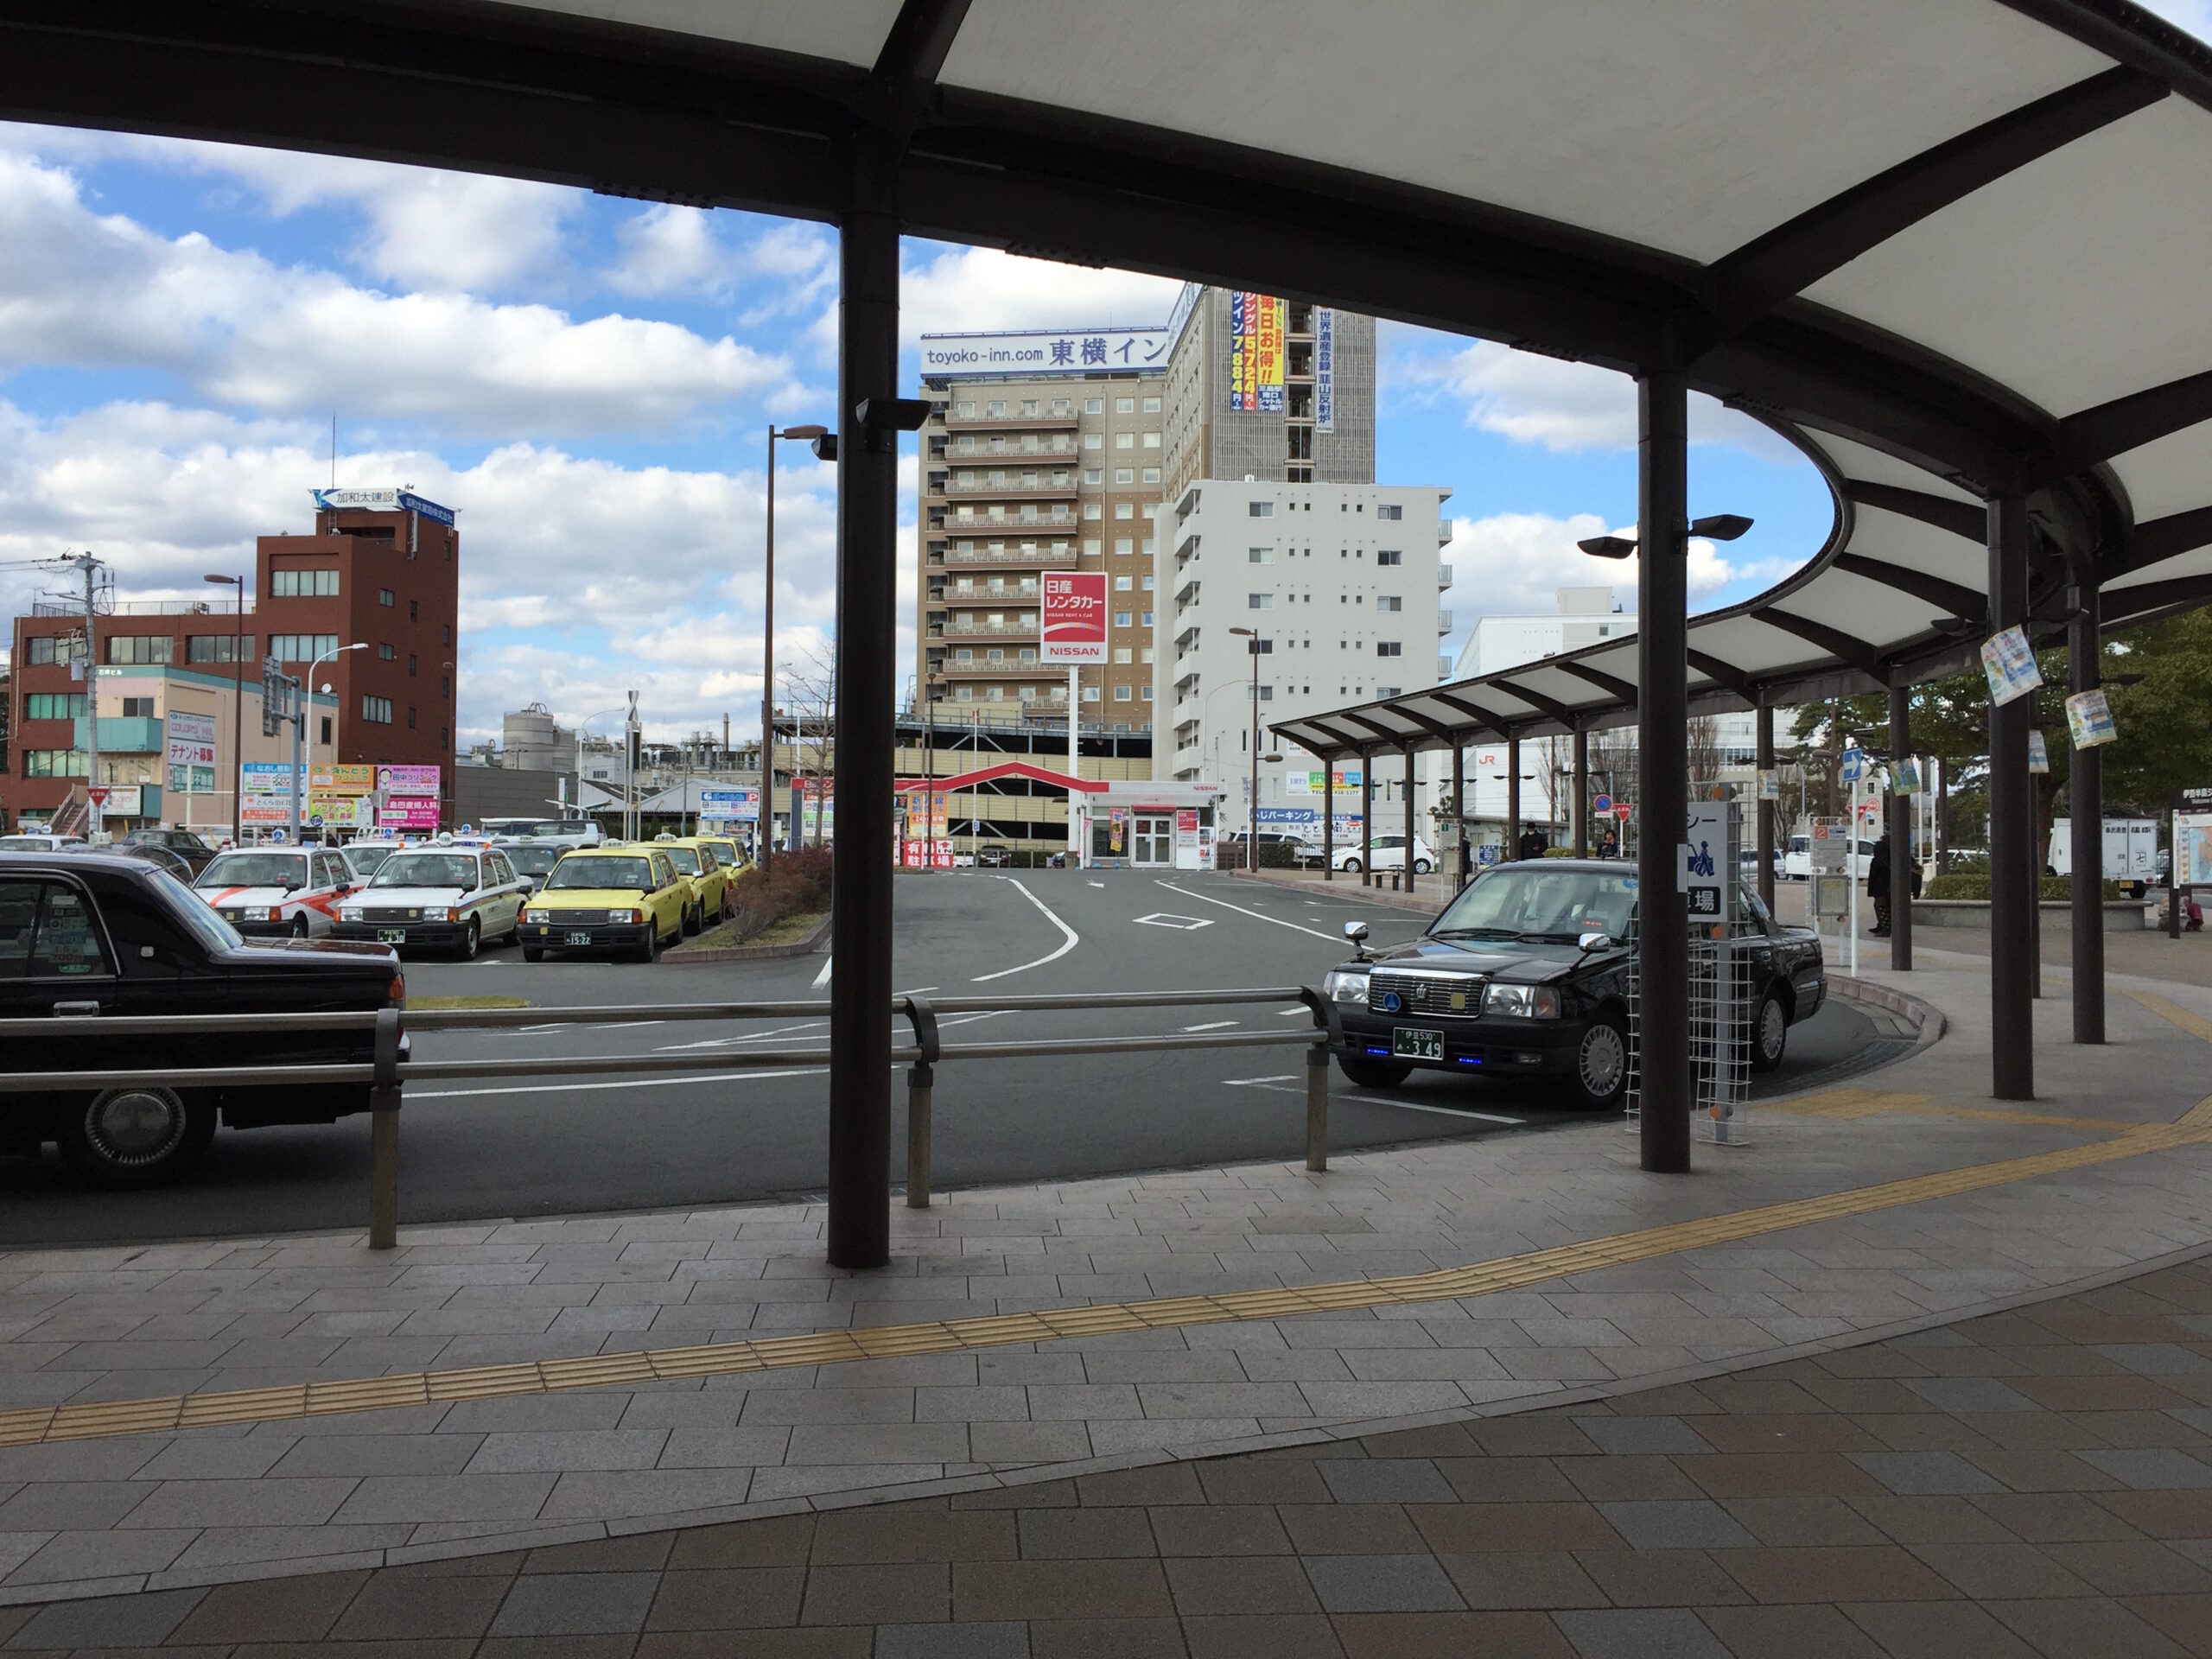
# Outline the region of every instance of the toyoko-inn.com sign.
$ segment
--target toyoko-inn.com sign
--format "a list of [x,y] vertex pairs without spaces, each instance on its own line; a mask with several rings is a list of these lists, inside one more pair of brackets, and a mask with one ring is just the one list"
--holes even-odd
[[1041,638],[1043,661],[1064,664],[1103,662],[1106,659],[1108,590],[1106,575],[1102,572],[1048,572],[1042,576]]
[[1063,373],[1164,367],[1173,340],[1166,327],[1154,327],[921,336],[922,373],[963,378],[995,375]]

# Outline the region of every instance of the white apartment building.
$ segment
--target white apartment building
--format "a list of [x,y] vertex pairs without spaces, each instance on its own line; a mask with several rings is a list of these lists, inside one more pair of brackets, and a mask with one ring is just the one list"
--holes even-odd
[[[1262,758],[1257,804],[1259,826],[1319,831],[1322,794],[1310,782],[1323,763],[1289,745],[1270,763],[1273,722],[1436,683],[1440,593],[1452,579],[1439,552],[1451,534],[1441,511],[1450,490],[1436,487],[1199,479],[1160,513],[1160,622],[1154,667],[1154,777],[1218,780],[1227,791],[1223,829],[1231,834],[1252,823],[1253,659],[1247,628],[1258,637],[1257,715]],[[1377,766],[1377,828],[1397,823],[1403,810],[1402,766]]]

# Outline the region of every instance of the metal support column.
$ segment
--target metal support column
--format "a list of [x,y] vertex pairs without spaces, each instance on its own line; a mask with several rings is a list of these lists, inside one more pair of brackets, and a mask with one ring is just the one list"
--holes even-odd
[[1361,880],[1363,886],[1374,883],[1372,849],[1373,804],[1374,800],[1372,756],[1371,752],[1363,751],[1360,756],[1362,812],[1361,817]]
[[1410,742],[1404,749],[1404,887],[1408,894],[1414,891],[1415,873],[1414,867],[1417,842],[1416,774],[1416,753]]
[[1334,757],[1322,756],[1324,781],[1322,816],[1323,880],[1332,882],[1334,874],[1334,798],[1338,766]]
[[[864,143],[855,150],[854,198],[840,225],[838,531],[836,688],[840,832],[834,841],[827,1258],[832,1267],[868,1269],[889,1260],[891,1053],[893,868],[889,859],[895,773],[893,719],[896,630],[898,432],[881,415],[898,395],[899,226],[893,208],[894,163],[887,149]],[[876,418],[863,428],[862,404],[872,404]]]
[[1506,748],[1508,771],[1506,844],[1503,853],[1506,861],[1518,859],[1522,831],[1520,740],[1516,734],[1509,732]]
[[1573,851],[1576,858],[1586,858],[1590,854],[1588,741],[1587,731],[1578,723],[1573,733],[1574,796],[1573,811],[1574,831]]
[[1910,717],[1911,687],[1893,685],[1889,691],[1889,728],[1892,786],[1886,798],[1887,829],[1885,855],[1891,860],[1891,966],[1895,972],[1912,969],[1913,932],[1911,875],[1913,870],[1911,797],[1895,791],[1897,765],[1911,758]]
[[1638,805],[1643,827],[1637,848],[1641,1166],[1649,1172],[1687,1173],[1690,1167],[1690,1115],[1693,1104],[1687,919],[1675,865],[1688,813],[1687,691],[1687,383],[1679,369],[1647,371],[1639,379]]
[[1774,850],[1777,838],[1775,821],[1777,804],[1764,798],[1764,776],[1775,769],[1777,764],[1774,733],[1774,709],[1763,700],[1757,705],[1755,719],[1756,765],[1762,774],[1762,791],[1757,805],[1757,887],[1761,899],[1771,913],[1775,904]]
[[[2072,830],[2072,985],[2074,1041],[2099,1046],[2106,1041],[2105,944],[2102,917],[2103,803],[2101,747],[2075,747],[2071,753],[2068,789]],[[2076,694],[2101,687],[2101,589],[2093,574],[2077,582],[2074,601],[2075,613],[2068,631],[2070,690]]]
[[[2033,849],[2033,779],[2028,769],[2030,699],[2021,697],[1990,709],[1990,768],[1992,1089],[1996,1098],[2023,1100],[2034,1098],[2032,915],[2038,889]],[[2024,495],[2005,493],[1989,497],[1987,506],[1989,626],[1993,632],[2026,623],[2028,614],[2028,559],[2030,529]]]
[[1464,747],[1455,741],[1452,756],[1452,810],[1456,828],[1454,888],[1459,885],[1459,868],[1472,871],[1471,855],[1462,857],[1458,849],[1466,842],[1467,829],[1465,806]]

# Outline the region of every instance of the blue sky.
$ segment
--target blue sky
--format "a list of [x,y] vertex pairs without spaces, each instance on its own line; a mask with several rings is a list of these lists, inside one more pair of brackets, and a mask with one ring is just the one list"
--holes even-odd
[[[340,484],[406,484],[461,509],[464,554],[461,737],[496,733],[502,711],[537,699],[571,721],[619,704],[637,687],[653,736],[758,726],[764,426],[829,418],[834,398],[834,238],[812,225],[604,199],[556,188],[278,152],[0,124],[0,564],[89,547],[111,561],[127,595],[199,594],[201,572],[240,568],[257,533],[304,528],[311,487],[328,480],[334,411]],[[1389,323],[1381,329],[1379,478],[1452,488],[1454,650],[1479,613],[1548,607],[1554,587],[1612,580],[1632,601],[1633,568],[1586,559],[1574,540],[1634,522],[1634,389],[1617,375]],[[1693,410],[1692,510],[1752,515],[1751,536],[1693,559],[1694,600],[1701,608],[1747,597],[1816,552],[1830,523],[1826,492],[1810,466],[1764,427],[1702,401]],[[910,242],[902,296],[909,385],[918,333],[1165,321],[1175,285],[1129,273],[1060,268],[984,251]],[[834,614],[832,477],[798,446],[784,446],[778,474],[779,664],[826,664]],[[40,586],[28,573],[0,568],[0,605],[20,609]],[[2207,0],[2172,0],[2160,10],[2202,32]],[[902,468],[905,531],[912,544],[912,442]],[[902,602],[901,677],[911,661],[912,594]]]

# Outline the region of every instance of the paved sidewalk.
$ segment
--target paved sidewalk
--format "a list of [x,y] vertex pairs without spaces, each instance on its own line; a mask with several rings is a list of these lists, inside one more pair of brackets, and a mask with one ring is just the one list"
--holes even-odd
[[0,1602],[176,1587],[321,1567],[366,1568],[921,1494],[943,1496],[1270,1444],[1306,1443],[1717,1375],[2040,1295],[2211,1243],[2212,1121],[2193,1117],[2211,1078],[2212,995],[2177,986],[2155,1006],[2116,995],[2107,1051],[2069,1047],[2063,1001],[2041,1004],[2043,1097],[2024,1109],[1990,1101],[1980,976],[1917,974],[1910,988],[1952,1012],[1948,1037],[1857,1087],[1754,1112],[1749,1147],[1700,1149],[1691,1179],[1644,1176],[1618,1123],[1344,1158],[1321,1177],[1284,1164],[956,1195],[925,1212],[894,1211],[894,1264],[880,1274],[836,1274],[821,1263],[818,1211],[791,1206],[410,1230],[393,1255],[371,1255],[359,1235],[0,1255]]
[[7,1651],[147,1649],[206,1655],[590,1655],[606,1659],[804,1655],[817,1659],[1217,1656],[1404,1659],[1488,1654],[1588,1659],[1950,1659],[2212,1655],[2212,1269],[2192,1262],[2095,1291],[1809,1359],[1529,1414],[947,1497],[399,1567],[0,1611]]

